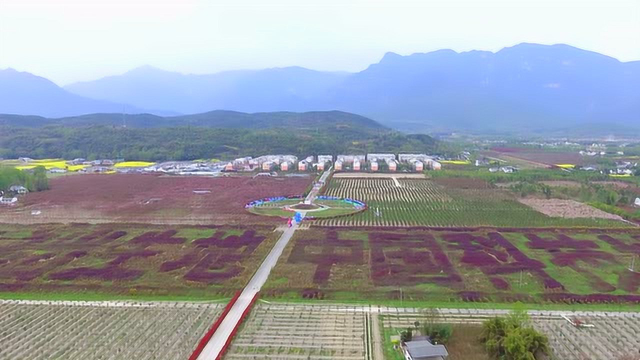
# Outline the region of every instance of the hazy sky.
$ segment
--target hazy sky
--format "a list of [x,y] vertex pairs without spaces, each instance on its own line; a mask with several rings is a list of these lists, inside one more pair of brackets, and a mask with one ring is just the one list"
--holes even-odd
[[262,0],[0,0],[0,68],[10,67],[44,76],[60,84],[121,73],[144,64],[187,73],[210,73],[223,70],[290,66],[295,65],[321,70],[362,70],[389,51],[405,54],[449,48],[459,51],[478,49],[495,51],[521,42],[564,43],[609,55],[624,61],[640,60],[640,0],[369,0],[365,1],[333,0],[310,1],[300,0],[271,1]]

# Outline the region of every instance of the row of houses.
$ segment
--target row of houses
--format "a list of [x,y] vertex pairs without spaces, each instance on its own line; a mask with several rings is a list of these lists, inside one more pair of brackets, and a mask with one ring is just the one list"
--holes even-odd
[[397,155],[386,153],[373,153],[364,155],[355,154],[327,155],[309,156],[300,160],[294,155],[267,155],[255,158],[247,157],[239,158],[225,164],[222,170],[227,172],[238,171],[253,171],[257,170],[265,172],[276,171],[298,171],[303,172],[312,170],[323,171],[333,164],[335,171],[362,171],[366,169],[375,172],[384,169],[390,171],[398,171],[400,164],[408,164],[412,171],[420,172],[426,169],[440,170],[442,166],[434,157],[423,154],[401,154]]
[[440,170],[442,165],[432,157],[425,154],[399,154],[396,158],[396,154],[374,153],[376,154],[358,155],[338,155],[334,164],[335,171],[349,170],[356,171],[363,171],[365,163],[368,163],[368,170],[374,172],[380,171],[382,167],[381,165],[385,164],[387,170],[393,172],[398,171],[399,164],[409,164],[412,171],[421,172],[426,169],[435,170]]

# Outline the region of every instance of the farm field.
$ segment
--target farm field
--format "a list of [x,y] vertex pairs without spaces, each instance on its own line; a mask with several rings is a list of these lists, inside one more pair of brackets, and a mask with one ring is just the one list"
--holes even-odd
[[[20,202],[19,206],[12,208],[4,207],[0,208],[0,222],[9,223],[50,223],[54,222],[67,223],[132,223],[214,225],[229,224],[239,225],[248,224],[273,224],[281,221],[280,219],[253,215],[244,210],[244,205],[250,201],[262,198],[276,196],[300,195],[311,185],[312,177],[293,177],[279,178],[263,177],[255,178],[238,176],[234,177],[193,177],[163,176],[144,174],[115,174],[111,175],[79,175],[58,177],[50,180],[50,190],[26,195]],[[31,211],[41,211],[39,215],[33,216]]]
[[578,329],[563,319],[533,319],[533,324],[538,330],[547,335],[555,358],[570,360],[597,359],[634,359],[628,356],[637,356],[640,345],[640,316],[637,312],[620,316],[607,316],[607,314],[590,314],[579,317],[580,321],[595,326],[591,328],[584,328]]
[[574,200],[556,199],[520,198],[519,201],[524,204],[544,214],[552,217],[575,218],[596,218],[616,220],[623,220],[621,216],[608,213],[590,206],[586,204],[578,202]]
[[[625,355],[637,355],[637,350],[640,345],[637,335],[640,330],[640,315],[636,313],[613,313],[591,312],[571,313],[534,311],[530,313],[532,325],[548,337],[553,359],[563,360],[608,359],[615,360],[624,359]],[[490,359],[478,338],[481,333],[481,323],[494,316],[493,311],[461,311],[438,311],[439,318],[434,322],[452,324],[453,328],[453,335],[447,347],[451,359],[486,360]],[[385,336],[385,350],[390,359],[402,359],[397,351],[393,350],[389,335],[397,335],[400,331],[413,326],[416,321],[424,323],[426,318],[423,313],[405,309],[399,309],[395,313],[391,307],[388,312],[383,312],[380,316]],[[560,316],[565,315],[571,318],[577,318],[586,323],[595,325],[594,328],[576,328]]]
[[508,161],[511,158],[523,160],[535,164],[541,164],[551,166],[561,164],[584,165],[586,159],[577,152],[563,151],[549,151],[521,148],[494,148],[489,151],[482,154],[490,157],[503,158]]
[[461,231],[439,231],[424,229],[378,229],[313,227],[308,230],[298,231],[285,250],[263,290],[263,295],[268,297],[294,299],[321,299],[339,301],[385,301],[390,300],[446,302],[520,302],[549,304],[598,303],[640,303],[640,273],[628,271],[632,258],[640,254],[640,230],[566,230],[516,229]]
[[[446,346],[449,355],[448,359],[455,360],[491,360],[483,345],[479,340],[482,333],[481,320],[475,320],[472,318],[461,321],[455,317],[447,318],[442,317],[442,321],[446,321],[452,325],[452,335]],[[411,312],[406,313],[394,312],[380,314],[379,316],[383,331],[383,343],[386,359],[393,360],[404,360],[403,352],[399,349],[394,349],[390,336],[399,336],[400,332],[414,326],[416,321],[422,324],[426,323],[424,319],[419,313]]]
[[67,360],[106,359],[187,359],[200,339],[221,311],[222,306],[217,304],[170,303],[115,303],[67,302],[27,303],[15,301],[0,301],[0,327],[3,331],[0,335],[0,359],[63,359]]
[[438,179],[437,181],[413,179],[347,179],[333,178],[325,191],[326,195],[356,199],[365,202],[368,206],[368,210],[348,217],[316,221],[321,226],[380,226],[403,227],[421,226],[438,227],[472,227],[485,226],[508,227],[628,227],[629,225],[615,220],[586,218],[574,219],[547,216],[521,203],[511,194],[503,190],[490,188],[485,181],[477,179]]
[[368,359],[370,345],[366,330],[369,314],[359,311],[355,307],[270,304],[257,304],[245,322],[242,329],[235,338],[225,358],[226,360],[238,359],[334,359],[353,360]]
[[162,226],[114,224],[84,225],[47,224],[28,227],[17,225],[0,225],[0,294],[4,293],[11,297],[11,292],[40,294],[44,298],[52,294],[77,294],[94,293],[126,297],[147,296],[155,297],[170,296],[203,299],[226,297],[243,288],[277,239],[278,233],[273,232],[271,227],[254,226],[250,228],[203,226]]

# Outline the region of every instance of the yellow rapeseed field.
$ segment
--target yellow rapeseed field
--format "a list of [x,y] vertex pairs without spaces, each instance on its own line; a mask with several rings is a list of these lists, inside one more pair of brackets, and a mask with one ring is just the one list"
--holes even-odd
[[156,164],[152,162],[136,161],[127,161],[125,162],[121,162],[114,165],[115,168],[133,168],[146,167]]

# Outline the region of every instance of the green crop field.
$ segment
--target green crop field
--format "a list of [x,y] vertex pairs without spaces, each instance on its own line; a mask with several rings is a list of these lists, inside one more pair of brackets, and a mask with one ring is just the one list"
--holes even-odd
[[602,219],[570,219],[546,216],[518,202],[513,195],[503,190],[479,186],[475,188],[447,187],[446,181],[437,183],[429,180],[409,179],[399,179],[397,183],[392,179],[366,179],[362,178],[346,179],[333,178],[325,191],[326,195],[351,198],[366,202],[369,210],[347,217],[320,221],[319,225],[330,226],[420,226],[443,227],[472,227],[485,226],[508,227],[628,227],[626,223]]

